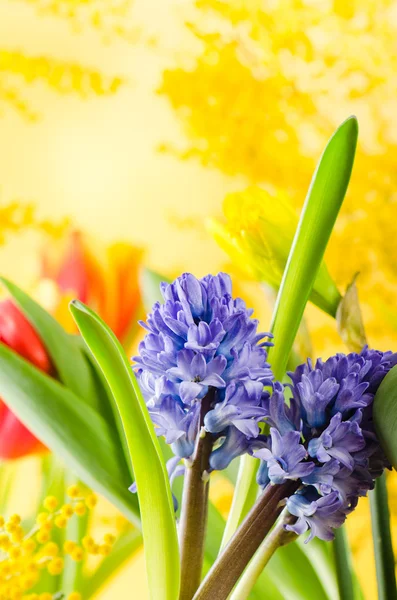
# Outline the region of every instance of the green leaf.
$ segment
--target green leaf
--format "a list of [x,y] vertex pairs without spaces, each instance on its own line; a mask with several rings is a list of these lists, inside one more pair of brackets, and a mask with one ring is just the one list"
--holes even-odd
[[397,366],[394,366],[389,372],[383,380],[375,396],[373,407],[373,413],[376,432],[381,445],[388,459],[395,469],[397,469],[397,437],[396,433],[397,429]]
[[[370,495],[371,516],[377,572],[378,592],[380,600],[392,599],[396,598],[396,587],[393,550],[391,543],[390,522],[385,475],[376,482],[375,490]],[[393,467],[397,467],[397,365],[391,369],[382,382],[375,396],[373,410],[376,432],[381,445],[386,455]]]
[[137,382],[127,358],[117,338],[102,320],[92,311],[81,302],[75,301],[71,304],[71,311],[81,332],[83,337],[105,375],[121,417],[137,484],[140,506],[149,587],[152,597],[156,600],[176,600],[179,593],[180,572],[179,553],[172,497],[167,472],[155,431]]
[[[343,123],[328,142],[313,177],[294,238],[278,294],[273,315],[271,330],[274,335],[275,345],[269,349],[269,360],[276,380],[283,380],[288,361],[305,309],[322,262],[324,253],[347,189],[353,165],[358,133],[357,120],[352,116]],[[241,492],[238,485],[235,492],[238,498],[234,503],[237,513],[231,512],[228,519],[234,526],[228,526],[227,532],[229,537],[233,532],[234,527],[240,523],[247,513],[250,507],[249,497],[254,483],[257,469],[246,464],[255,459],[247,457],[241,464],[246,472],[242,473],[240,479],[244,482],[245,492]]]
[[320,266],[334,225],[346,193],[352,170],[356,147],[358,131],[357,120],[352,116],[340,126],[327,144],[312,180],[291,249],[279,291],[274,312],[273,323],[271,328],[275,339],[275,346],[269,350],[269,359],[276,379],[281,379],[284,375],[289,355]]
[[76,336],[69,335],[55,319],[37,303],[17,286],[1,276],[1,282],[35,330],[46,348],[59,377],[62,382],[85,401],[90,402],[94,407],[96,403],[96,395],[89,367],[85,358],[82,353]]
[[395,563],[390,526],[390,513],[388,503],[388,497],[385,473],[381,477],[377,479],[374,490],[370,491],[370,500],[371,518],[374,549],[376,568],[378,595],[378,600],[396,600],[397,596],[395,569]]
[[103,417],[74,393],[57,381],[47,376],[4,345],[0,344],[0,396],[24,424],[56,454],[88,485],[103,495],[116,506],[134,523],[139,526],[137,499],[128,492],[130,476],[121,446],[115,443],[114,434]]

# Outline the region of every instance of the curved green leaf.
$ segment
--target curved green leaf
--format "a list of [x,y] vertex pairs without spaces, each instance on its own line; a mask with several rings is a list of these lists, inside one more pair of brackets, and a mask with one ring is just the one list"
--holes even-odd
[[395,366],[389,372],[383,380],[375,396],[373,410],[374,421],[377,434],[382,447],[388,459],[395,469],[397,469],[397,437],[396,433],[397,429],[397,366]]
[[[358,133],[358,125],[355,117],[351,117],[340,126],[327,144],[313,177],[294,238],[278,294],[273,314],[271,330],[274,335],[274,346],[269,349],[269,360],[276,380],[283,379],[293,344],[322,261],[324,253],[347,189],[353,165]],[[247,513],[251,504],[248,500],[248,494],[252,494],[257,468],[248,463],[256,459],[246,456],[240,463],[241,473],[239,477],[244,486],[237,486],[235,493],[236,497],[233,502],[236,512],[231,512],[229,520],[233,525],[227,527],[228,537],[232,535],[234,529],[243,519]]]
[[0,280],[17,305],[34,328],[46,348],[61,381],[83,399],[95,406],[96,402],[96,395],[89,367],[76,337],[68,334],[56,320],[34,300],[17,286],[1,276]]
[[352,116],[340,126],[331,138],[324,151],[312,180],[291,249],[277,298],[271,330],[275,339],[275,346],[269,350],[269,358],[276,379],[280,380],[284,375],[289,355],[328,243],[334,225],[346,193],[352,170],[357,142],[358,126],[356,118]]
[[121,417],[138,488],[149,587],[153,600],[174,600],[178,599],[180,574],[179,553],[172,497],[167,472],[155,431],[137,382],[126,356],[118,340],[106,324],[92,311],[81,302],[75,301],[71,303],[71,311],[81,332],[83,337],[105,375]]
[[130,477],[121,446],[115,443],[113,433],[102,416],[65,386],[40,371],[4,345],[0,344],[0,396],[24,424],[56,454],[88,485],[106,497],[114,504],[134,523],[139,526],[137,499],[128,492]]

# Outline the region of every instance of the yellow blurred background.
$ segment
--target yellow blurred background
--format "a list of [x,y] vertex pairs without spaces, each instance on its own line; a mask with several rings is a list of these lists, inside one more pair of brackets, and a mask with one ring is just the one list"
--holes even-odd
[[[199,276],[225,268],[228,259],[205,229],[205,219],[222,213],[224,195],[256,183],[270,191],[283,190],[297,209],[301,206],[316,161],[327,138],[339,122],[354,111],[360,120],[360,142],[352,185],[326,260],[342,291],[357,271],[361,273],[358,284],[371,345],[387,350],[397,341],[396,205],[397,96],[397,11],[395,1],[287,0],[197,0],[0,0],[0,229],[5,244],[0,248],[0,272],[29,289],[39,272],[38,252],[44,241],[51,252],[52,237],[43,237],[41,226],[25,228],[9,219],[10,203],[35,206],[35,221],[59,224],[65,219],[105,242],[124,240],[145,248],[145,264],[168,277],[189,270]],[[348,521],[358,572],[365,582],[366,598],[376,598],[374,570],[367,508],[364,500]],[[307,316],[316,355],[329,355],[343,347],[331,319],[310,306]],[[133,588],[133,598],[147,598],[142,558],[139,554],[99,598],[123,598]],[[270,312],[259,285],[239,276],[237,284],[248,296],[266,330]],[[392,489],[393,524],[397,530],[397,490]]]

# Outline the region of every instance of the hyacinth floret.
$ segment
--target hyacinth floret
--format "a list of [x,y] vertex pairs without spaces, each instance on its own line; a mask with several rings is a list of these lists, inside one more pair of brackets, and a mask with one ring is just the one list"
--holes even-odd
[[[257,477],[259,485],[280,484],[289,479],[299,480],[301,485],[297,492],[287,500],[287,510],[297,518],[295,523],[288,525],[288,529],[299,534],[311,530],[307,542],[315,536],[325,540],[334,539],[333,530],[341,525],[349,512],[357,505],[358,499],[374,487],[374,481],[389,465],[375,434],[372,412],[374,396],[381,382],[391,368],[397,364],[397,354],[369,349],[365,347],[360,353],[338,354],[325,361],[317,360],[314,366],[310,360],[288,375],[292,381],[284,387],[276,382],[272,395],[266,401],[267,414],[265,421],[271,426],[270,434],[252,454],[262,460]],[[286,400],[288,388],[290,399]]]
[[[201,426],[213,437],[214,449],[210,457],[209,469],[224,469],[233,458],[250,450],[250,441],[260,435],[259,423],[265,416],[269,394],[263,387],[271,385],[273,376],[267,360],[268,333],[257,333],[258,323],[242,299],[232,297],[231,277],[224,273],[199,279],[186,272],[170,284],[161,283],[161,291],[165,301],[156,303],[143,326],[148,332],[140,345],[134,368],[158,435],[163,435],[177,457],[188,459],[192,457]],[[210,404],[204,409],[204,398],[210,398]],[[173,461],[171,471],[179,463]]]

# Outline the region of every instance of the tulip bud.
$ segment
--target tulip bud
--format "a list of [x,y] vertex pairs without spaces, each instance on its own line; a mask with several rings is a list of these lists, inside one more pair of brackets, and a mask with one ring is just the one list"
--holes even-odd
[[[13,302],[9,299],[0,302],[0,341],[12,349],[18,354],[44,372],[50,374],[53,370],[52,364],[45,348],[31,324]],[[0,399],[0,459],[12,459],[43,451],[45,447],[19,420],[5,404]]]
[[49,303],[42,297],[43,303],[68,331],[76,333],[76,325],[66,309],[69,299],[77,298],[95,310],[108,324],[120,340],[127,341],[130,328],[138,319],[137,315],[141,301],[138,280],[142,251],[138,248],[126,243],[118,243],[105,247],[77,231],[72,231],[67,238],[61,240],[58,251],[44,252],[42,259],[42,284],[51,281],[58,288],[57,301]]

